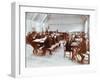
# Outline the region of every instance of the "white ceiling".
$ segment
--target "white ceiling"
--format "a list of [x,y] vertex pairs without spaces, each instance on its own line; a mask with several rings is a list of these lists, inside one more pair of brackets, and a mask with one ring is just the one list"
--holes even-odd
[[41,21],[43,18],[43,17],[47,15],[48,17],[49,23],[51,21],[52,23],[52,20],[57,23],[57,22],[61,23],[65,23],[64,22],[67,24],[68,22],[68,24],[72,23],[70,24],[75,23],[82,23],[85,19],[86,17],[87,19],[87,16],[79,15],[63,14],[53,14],[39,13],[35,13],[27,12],[26,14],[26,18],[31,20],[41,22]]
[[[48,26],[52,27],[49,29],[54,30],[60,29],[58,30],[62,31],[82,31],[84,27],[82,26],[84,26],[84,22],[88,17],[89,16],[79,15],[65,14],[53,14],[39,13],[33,13],[27,12],[26,15],[26,20],[31,20],[33,22],[40,24],[40,27],[43,26],[43,24],[46,24],[48,28]],[[38,27],[39,29],[39,26],[36,26],[35,24],[36,29]],[[30,27],[35,26],[31,24],[32,26],[31,25]],[[30,26],[28,26],[26,26],[28,27]]]

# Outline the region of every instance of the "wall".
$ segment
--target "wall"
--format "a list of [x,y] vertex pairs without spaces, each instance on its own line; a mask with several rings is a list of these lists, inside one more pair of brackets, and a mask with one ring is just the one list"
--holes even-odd
[[50,28],[49,30],[54,30],[54,31],[58,29],[58,31],[62,32],[66,32],[79,31],[83,31],[84,29],[83,22],[80,15],[67,15],[69,14],[65,15],[57,14],[52,14],[49,18],[48,24]]
[[11,2],[16,1],[32,2],[35,4],[33,5],[38,5],[43,6],[41,5],[52,6],[66,6],[71,5],[82,6],[82,5],[87,7],[92,6],[93,6],[97,7],[97,11],[98,10],[96,15],[97,17],[96,16],[97,21],[96,21],[97,23],[95,27],[96,27],[96,31],[95,34],[97,34],[96,39],[96,45],[95,49],[97,50],[98,56],[96,57],[97,59],[96,61],[98,62],[97,67],[97,72],[91,73],[87,73],[79,74],[81,73],[75,74],[77,73],[70,74],[69,72],[69,75],[64,74],[60,75],[55,75],[57,74],[50,76],[51,75],[41,76],[42,75],[38,76],[30,77],[19,78],[16,80],[99,80],[100,78],[100,50],[99,52],[100,46],[99,47],[100,41],[100,30],[99,32],[100,28],[100,0],[1,0],[0,3],[0,29],[1,27],[0,32],[0,80],[15,80],[10,76],[11,64]]
[[50,24],[50,29],[48,30],[55,31],[58,29],[59,32],[70,32],[79,31],[83,31],[84,29],[83,25],[81,24],[69,24],[71,25],[65,24],[67,25],[59,24],[52,24],[51,26]]

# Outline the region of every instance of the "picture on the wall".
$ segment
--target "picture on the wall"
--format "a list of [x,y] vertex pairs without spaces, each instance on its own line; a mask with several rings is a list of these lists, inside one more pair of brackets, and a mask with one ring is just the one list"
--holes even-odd
[[33,67],[51,66],[67,66],[82,65],[86,65],[90,64],[90,47],[89,42],[90,44],[89,35],[89,15],[71,14],[48,13],[30,12],[25,12],[25,43],[26,41],[25,50],[25,66],[30,68]]

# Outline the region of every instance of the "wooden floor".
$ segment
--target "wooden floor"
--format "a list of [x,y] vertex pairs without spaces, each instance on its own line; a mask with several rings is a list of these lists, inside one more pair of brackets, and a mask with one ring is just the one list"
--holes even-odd
[[48,52],[46,56],[36,56],[32,55],[32,50],[27,44],[26,51],[26,67],[36,67],[49,66],[65,66],[63,65],[67,66],[78,65],[80,65],[76,62],[71,61],[69,58],[64,58],[64,49],[63,45],[62,45],[53,52],[52,51],[53,55],[48,55]]

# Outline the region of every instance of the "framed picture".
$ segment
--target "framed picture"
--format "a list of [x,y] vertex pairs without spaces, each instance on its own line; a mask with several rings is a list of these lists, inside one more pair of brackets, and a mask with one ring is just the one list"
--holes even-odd
[[75,73],[80,72],[82,72],[80,73],[95,71],[95,67],[96,63],[95,58],[96,55],[94,47],[95,47],[95,33],[96,29],[95,24],[95,15],[96,9],[94,8],[74,7],[53,7],[39,6],[35,6],[31,4],[12,3],[12,52],[11,58],[12,56],[11,64],[12,69],[11,67],[12,76],[16,77],[23,76],[45,75],[62,74]]

